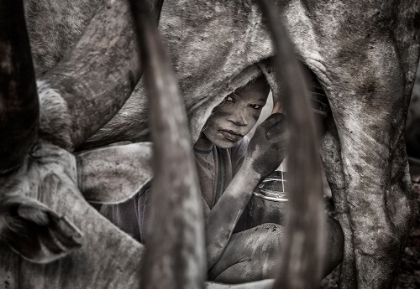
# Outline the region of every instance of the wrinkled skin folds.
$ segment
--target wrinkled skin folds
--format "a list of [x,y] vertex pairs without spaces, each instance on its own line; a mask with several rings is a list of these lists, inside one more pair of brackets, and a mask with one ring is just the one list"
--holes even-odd
[[[405,119],[419,55],[419,17],[420,3],[414,0],[400,1],[326,1],[276,0],[275,3],[295,46],[297,56],[316,76],[328,98],[332,113],[326,121],[327,131],[322,142],[322,158],[346,242],[344,260],[342,265],[341,288],[391,288],[395,282],[397,267],[416,208],[410,186],[404,138]],[[66,257],[60,259],[61,268],[72,268],[68,272],[69,283],[60,281],[59,266],[34,264],[20,258],[4,242],[0,243],[0,254],[7,265],[0,266],[0,287],[7,282],[12,287],[31,288],[35,283],[43,288],[85,288],[94,287],[125,288],[138,285],[139,279],[137,270],[144,248],[114,227],[91,208],[82,196],[78,187],[78,168],[74,156],[68,152],[80,146],[94,147],[120,140],[138,140],[146,137],[150,131],[147,119],[148,109],[143,85],[138,85],[132,97],[128,98],[141,73],[141,68],[131,66],[139,62],[137,54],[130,54],[116,42],[116,46],[124,55],[133,60],[119,68],[124,72],[116,76],[111,66],[104,74],[110,82],[108,89],[118,93],[118,101],[113,102],[113,93],[106,94],[111,104],[96,111],[94,102],[100,99],[103,87],[98,84],[89,101],[89,122],[83,123],[75,108],[84,108],[82,101],[71,105],[72,95],[84,95],[89,85],[76,87],[77,80],[66,86],[59,79],[77,79],[77,74],[66,74],[73,69],[71,59],[82,59],[86,50],[82,49],[65,60],[55,71],[66,73],[53,76],[54,71],[50,71],[42,77],[48,89],[49,78],[53,86],[45,95],[62,95],[53,102],[44,101],[40,92],[40,128],[35,157],[30,155],[27,148],[32,146],[32,141],[25,149],[24,160],[19,159],[20,169],[12,174],[19,184],[9,180],[10,175],[1,177],[1,194],[11,191],[33,198],[40,198],[38,194],[43,191],[55,197],[47,197],[42,203],[59,216],[58,221],[63,217],[73,224],[62,231],[75,237]],[[265,61],[274,55],[268,32],[255,2],[248,1],[213,1],[210,6],[205,0],[191,2],[171,0],[165,1],[159,26],[167,45],[187,111],[192,141],[196,141],[213,108],[232,92],[258,75],[261,69],[268,80],[273,75]],[[46,65],[37,65],[47,57],[41,49],[32,49],[37,73],[41,74],[58,63],[64,52],[54,53]],[[55,122],[62,117],[43,118],[53,115],[44,108],[52,108],[51,103],[58,106],[57,115],[67,115],[66,122]],[[60,243],[40,248],[52,248],[40,252],[57,252],[60,258],[64,245]],[[84,234],[82,241],[66,230],[74,226]],[[41,29],[31,28],[29,32],[35,46]],[[81,35],[83,25],[78,25],[71,37],[74,43]],[[18,278],[17,273],[18,263],[29,278]],[[123,1],[104,1],[106,7],[112,8]],[[271,88],[279,95],[282,91],[282,85],[277,87],[269,80]],[[99,259],[104,265],[98,274],[94,269]],[[70,5],[83,7],[86,1],[73,1]],[[100,252],[109,252],[111,247],[113,252],[104,259]],[[37,2],[45,6],[45,2],[28,0],[26,5]],[[42,45],[55,46],[53,42],[44,41]],[[108,279],[115,272],[119,272],[118,278]],[[114,253],[122,251],[128,253],[122,257]],[[85,16],[84,25],[88,24],[90,16]],[[82,249],[72,251],[81,242]],[[90,60],[98,60],[103,52]],[[271,286],[273,282],[265,282],[263,286]],[[135,45],[132,37],[126,42]],[[92,26],[90,30],[93,36],[96,28]],[[87,277],[81,281],[80,272]],[[78,48],[88,43],[89,37]],[[64,28],[56,25],[57,32]],[[88,79],[103,78],[95,75]],[[41,17],[32,13],[29,17]]]

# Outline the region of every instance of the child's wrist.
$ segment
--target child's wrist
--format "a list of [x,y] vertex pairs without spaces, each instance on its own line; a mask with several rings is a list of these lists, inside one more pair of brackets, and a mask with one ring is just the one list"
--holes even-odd
[[255,170],[252,160],[248,160],[244,162],[240,169],[241,173],[248,179],[251,181],[257,182],[257,183],[261,180],[262,176],[259,172]]

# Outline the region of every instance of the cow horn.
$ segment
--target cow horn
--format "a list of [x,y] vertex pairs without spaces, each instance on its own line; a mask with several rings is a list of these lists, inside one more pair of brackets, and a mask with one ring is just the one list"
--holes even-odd
[[148,11],[147,1],[143,0],[130,0],[141,47],[141,57],[145,73],[144,78],[147,97],[149,102],[151,131],[153,140],[153,171],[154,179],[152,183],[151,204],[151,214],[146,227],[146,238],[147,246],[143,268],[141,288],[203,288],[205,273],[205,259],[203,218],[201,209],[200,192],[191,147],[191,138],[188,131],[186,112],[179,94],[174,74],[167,57],[156,26],[148,13],[140,13],[140,11]]
[[[80,39],[68,56],[42,78],[43,88],[47,84],[48,90],[55,92],[49,94],[64,100],[67,105],[65,109],[69,119],[67,142],[64,146],[71,150],[81,144],[112,118],[122,106],[131,94],[135,86],[141,77],[142,71],[135,34],[133,29],[128,2],[124,0],[107,0],[96,13]],[[64,127],[49,121],[54,128],[47,138],[55,138]],[[158,19],[163,0],[151,1]],[[42,101],[43,94],[39,93]]]
[[39,107],[35,79],[35,74],[32,59],[28,35],[25,22],[23,3],[21,0],[4,0],[0,2],[0,120],[0,175],[8,172],[20,166],[23,162],[25,157],[32,146],[36,138],[38,126]]
[[324,224],[322,192],[321,166],[317,141],[315,122],[310,107],[309,92],[294,52],[293,46],[285,29],[278,17],[278,10],[273,7],[268,0],[259,0],[258,4],[267,20],[272,37],[276,55],[274,61],[277,79],[283,79],[284,95],[283,99],[288,119],[289,129],[291,133],[289,141],[288,166],[289,178],[289,206],[286,227],[286,238],[283,250],[279,276],[273,288],[289,289],[294,288],[318,288],[321,276],[324,236]]

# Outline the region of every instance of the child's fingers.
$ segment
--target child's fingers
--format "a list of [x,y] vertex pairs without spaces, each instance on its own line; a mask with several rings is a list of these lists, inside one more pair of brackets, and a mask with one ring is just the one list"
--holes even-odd
[[274,126],[278,123],[285,121],[285,115],[281,113],[273,113],[275,114],[271,114],[263,123],[263,124],[266,128],[270,128]]
[[287,127],[285,121],[281,120],[283,121],[277,122],[270,127],[267,131],[267,136],[269,139],[274,138],[278,138],[278,140],[282,139],[285,137],[285,133],[287,129]]

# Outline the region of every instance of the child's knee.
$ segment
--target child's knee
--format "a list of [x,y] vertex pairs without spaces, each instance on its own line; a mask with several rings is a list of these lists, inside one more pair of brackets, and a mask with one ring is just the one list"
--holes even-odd
[[[254,228],[255,234],[259,235],[259,241],[256,246],[255,253],[253,259],[254,264],[259,263],[261,267],[262,279],[275,278],[278,273],[278,264],[280,260],[282,247],[285,239],[284,232],[284,227],[276,224],[263,224]],[[344,244],[344,235],[340,225],[337,221],[331,218],[327,218],[326,244],[325,265],[324,264],[323,276],[327,275],[341,263],[343,258]]]
[[259,234],[259,241],[253,255],[253,263],[260,265],[262,278],[263,279],[275,278],[278,273],[279,264],[281,249],[281,245],[284,239],[284,229],[282,226],[275,224],[267,223],[261,225],[254,228],[256,234]]
[[282,244],[284,237],[284,228],[280,225],[272,223],[266,223],[253,228],[254,232],[253,232],[257,237],[258,242],[256,242],[257,247],[260,252],[264,252],[270,255],[280,254],[280,245]]

